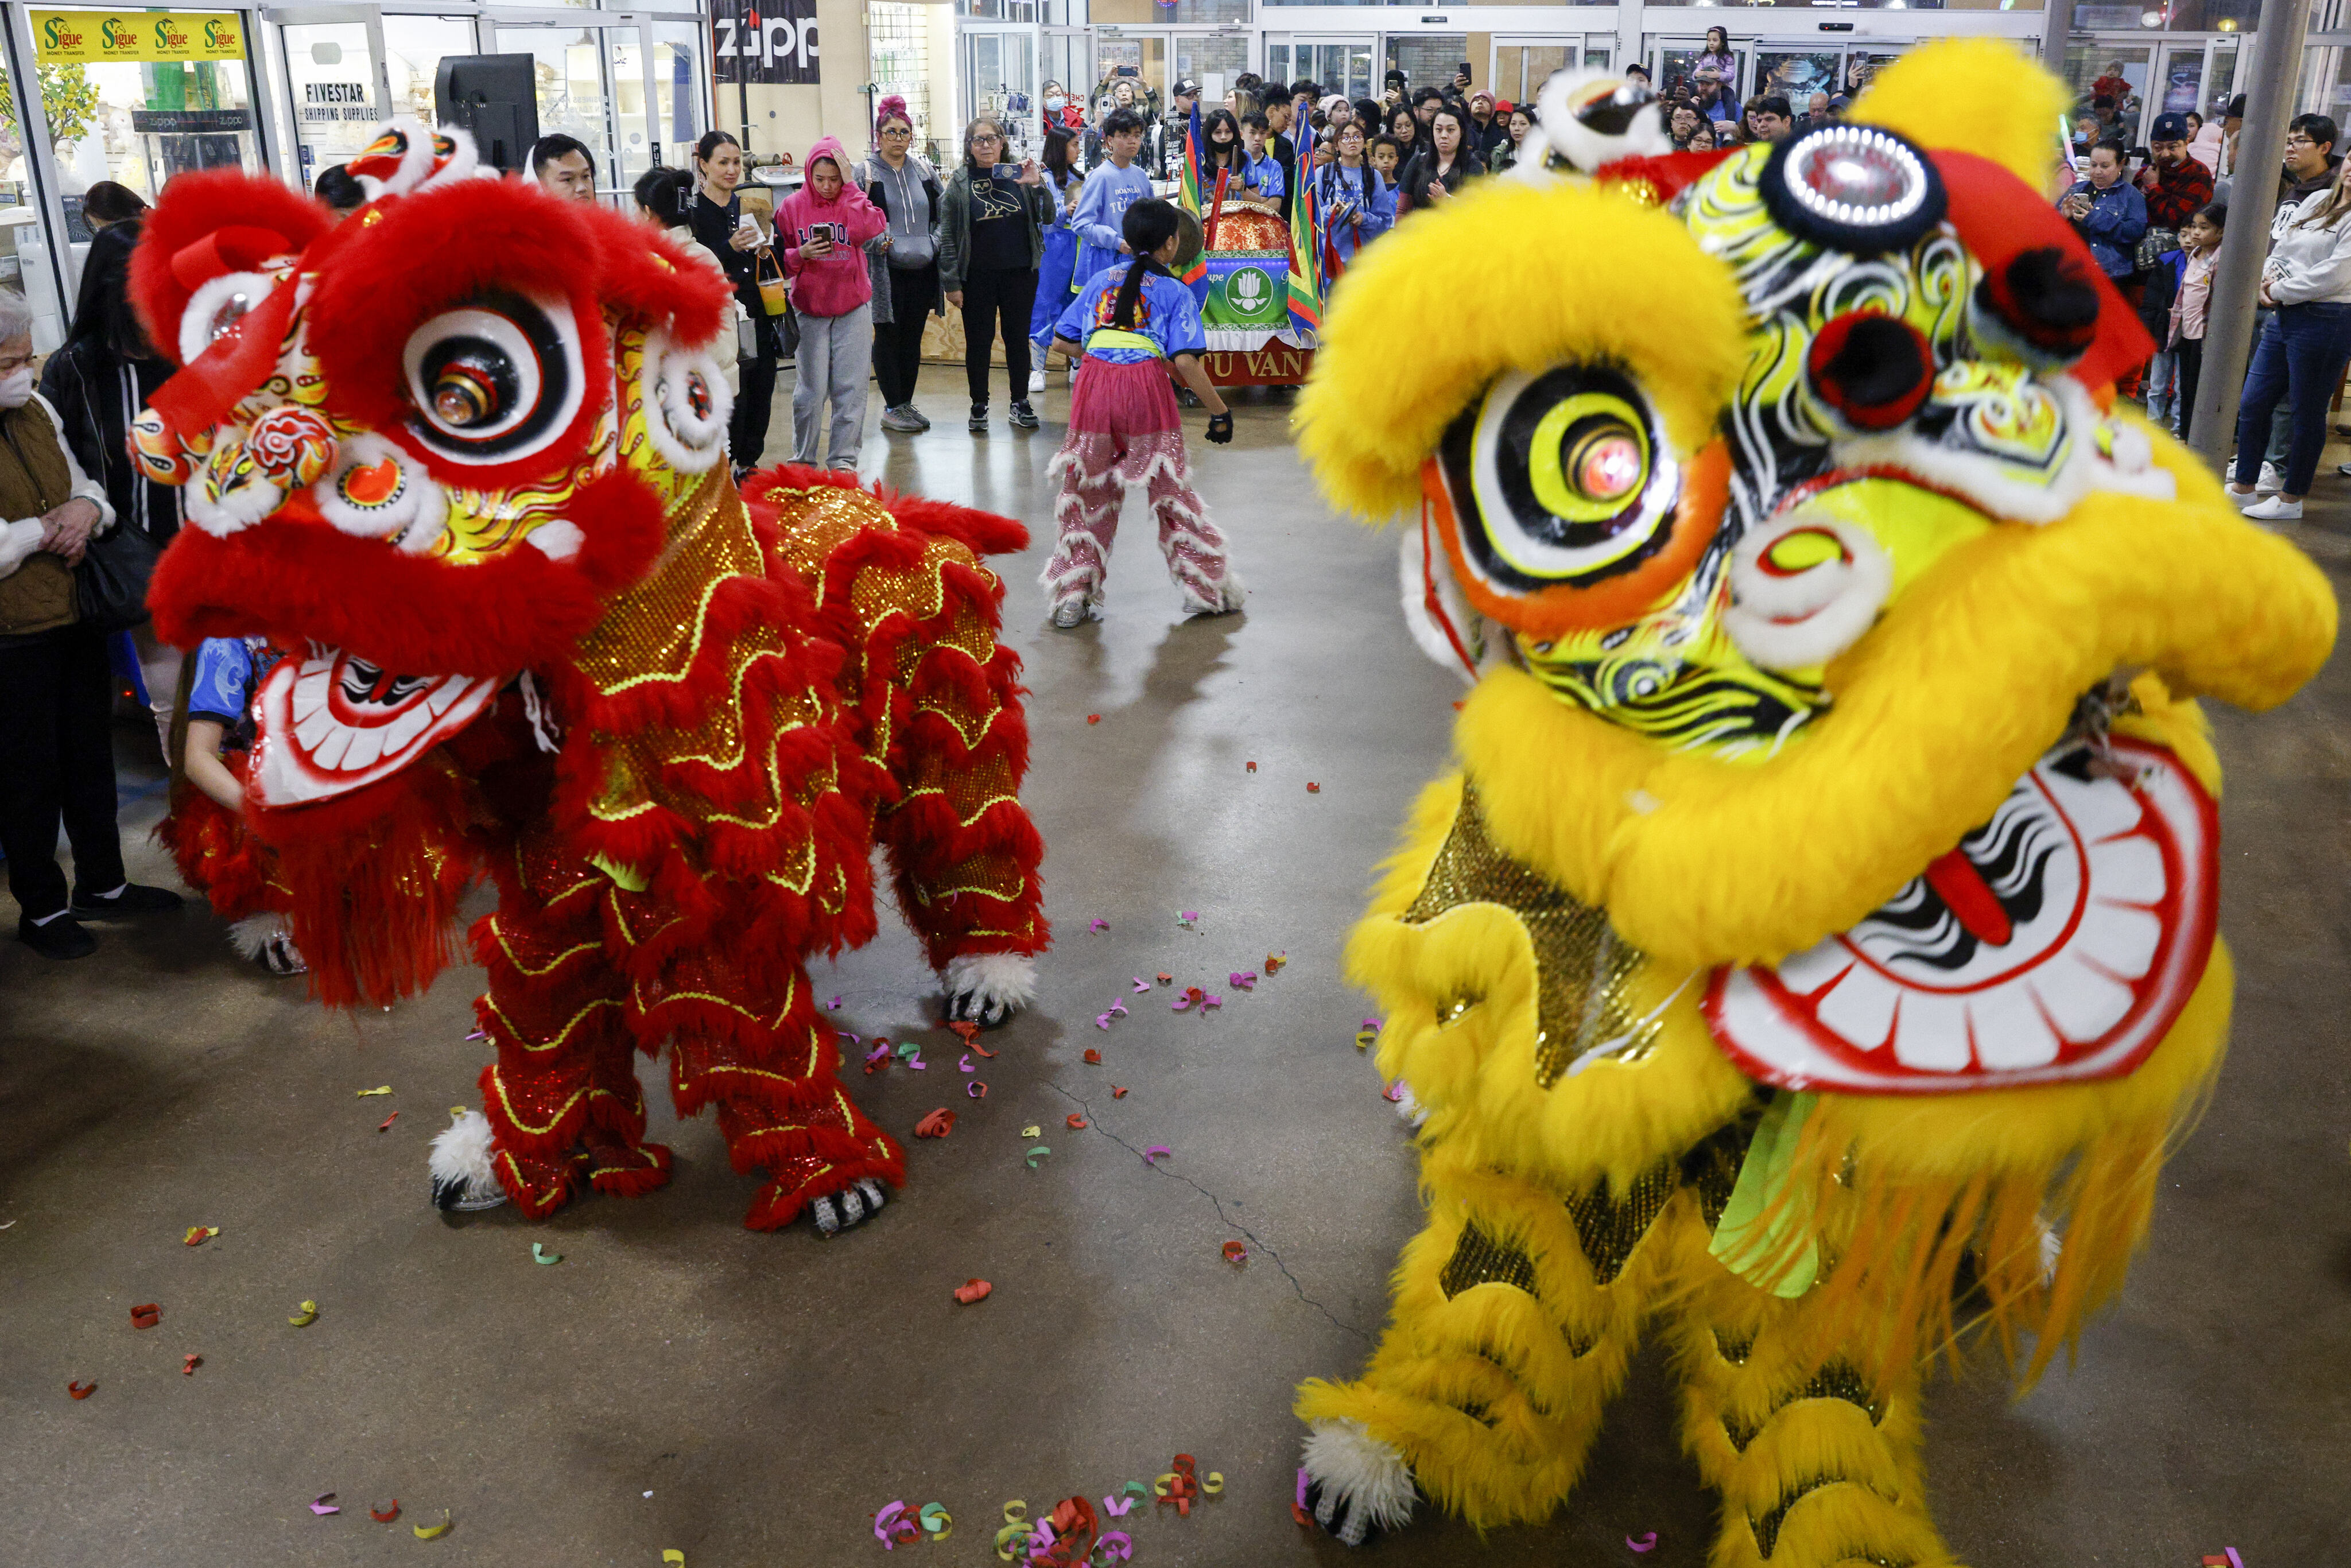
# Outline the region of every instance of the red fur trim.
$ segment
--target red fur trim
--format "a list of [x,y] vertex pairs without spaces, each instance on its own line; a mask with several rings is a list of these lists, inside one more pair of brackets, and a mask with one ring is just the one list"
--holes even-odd
[[149,338],[163,356],[178,364],[180,329],[189,297],[209,276],[175,277],[173,258],[214,231],[229,227],[263,228],[283,235],[287,252],[299,252],[332,225],[331,214],[320,204],[296,193],[280,181],[228,170],[207,170],[176,176],[142,225],[141,238],[131,264],[131,293]]
[[669,1184],[673,1159],[667,1145],[647,1143],[623,1148],[590,1146],[588,1176],[596,1191],[616,1197],[637,1197],[651,1193]]
[[584,537],[579,556],[571,563],[600,594],[614,594],[640,581],[651,569],[664,547],[666,523],[659,493],[639,473],[616,467],[580,488],[564,510],[564,517],[580,528]]
[[[354,652],[394,673],[500,676],[568,658],[575,641],[606,612],[586,572],[554,561],[527,542],[481,565],[457,566],[402,553],[379,540],[358,538],[304,518],[307,494],[268,521],[222,538],[193,527],[182,529],[158,564],[148,597],[160,636],[191,649],[205,637],[261,634],[293,649],[313,642]],[[581,551],[601,575],[623,570],[643,545],[643,523],[630,509],[649,507],[657,528],[658,503],[643,481],[617,470],[583,489],[572,504],[591,540]]]
[[[273,855],[236,814],[226,811],[201,791],[189,785],[174,792],[172,812],[154,828],[153,836],[170,850],[183,880],[204,894],[220,917],[234,923],[268,906],[268,883],[276,868]],[[223,759],[242,779],[244,753],[232,753]]]
[[429,766],[411,770],[358,795],[318,807],[255,813],[253,828],[275,846],[293,940],[308,963],[311,993],[329,1006],[387,1005],[402,997],[423,993],[450,959],[457,904],[473,878],[472,856],[453,825],[466,819],[457,783]]
[[[694,347],[709,341],[729,324],[733,290],[726,277],[687,256],[674,241],[660,232],[599,207],[593,214],[601,264],[598,294],[602,300],[665,328],[677,342]],[[731,357],[732,342],[719,345]]]
[[[443,482],[489,490],[549,478],[580,458],[611,389],[609,339],[600,301],[597,229],[587,207],[550,197],[520,181],[467,180],[370,206],[381,220],[362,227],[348,224],[307,308],[309,342],[319,360],[331,413],[397,443]],[[482,465],[452,461],[416,437],[403,364],[403,350],[412,333],[437,314],[457,308],[489,289],[568,302],[580,340],[582,386],[579,410],[560,436],[527,456]]]

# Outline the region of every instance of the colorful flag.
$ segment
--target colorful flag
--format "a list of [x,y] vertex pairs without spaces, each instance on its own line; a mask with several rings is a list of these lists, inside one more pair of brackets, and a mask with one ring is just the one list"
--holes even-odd
[[[1191,110],[1189,125],[1186,130],[1180,178],[1179,202],[1182,207],[1198,216],[1201,210],[1201,195],[1199,184],[1199,149],[1203,141],[1202,122],[1196,99]],[[1203,294],[1207,270],[1205,238],[1201,249],[1179,280],[1195,290],[1195,294]]]
[[1311,153],[1301,150],[1290,207],[1290,268],[1288,283],[1290,315],[1294,330],[1319,334],[1326,289],[1322,264],[1322,241],[1312,189]]

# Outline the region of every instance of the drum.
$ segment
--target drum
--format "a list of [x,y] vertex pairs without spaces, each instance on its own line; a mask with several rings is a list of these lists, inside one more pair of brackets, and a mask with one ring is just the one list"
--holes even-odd
[[1203,229],[1198,215],[1187,209],[1178,207],[1178,248],[1176,257],[1169,265],[1169,270],[1179,278],[1188,272],[1202,252],[1204,242]]

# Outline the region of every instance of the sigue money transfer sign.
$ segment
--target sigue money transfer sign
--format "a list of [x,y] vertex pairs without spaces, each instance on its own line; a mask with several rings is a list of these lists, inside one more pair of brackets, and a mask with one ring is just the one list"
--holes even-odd
[[713,52],[718,83],[806,85],[820,81],[815,0],[715,0],[712,12]]
[[241,60],[246,57],[246,45],[237,14],[131,12],[127,13],[34,11],[29,18],[39,63],[77,63]]

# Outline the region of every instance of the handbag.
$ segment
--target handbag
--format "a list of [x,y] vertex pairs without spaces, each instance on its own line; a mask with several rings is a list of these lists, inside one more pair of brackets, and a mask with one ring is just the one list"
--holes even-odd
[[[771,317],[783,316],[789,308],[789,287],[779,264],[770,252],[755,263],[755,277],[766,313]],[[774,268],[774,277],[768,277],[764,268]]]
[[112,530],[88,542],[82,560],[74,570],[80,622],[106,633],[130,630],[149,619],[145,598],[162,549],[146,532],[120,519]]

